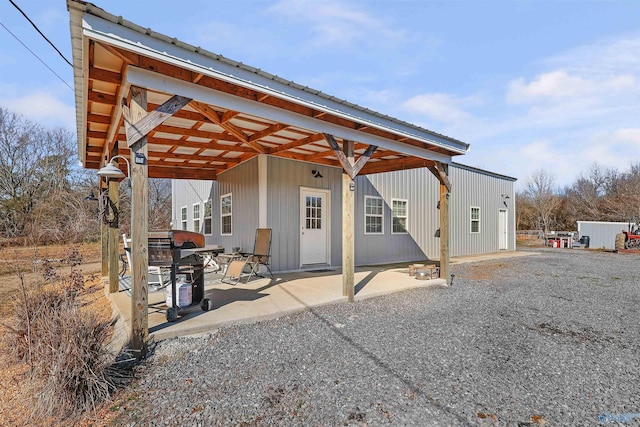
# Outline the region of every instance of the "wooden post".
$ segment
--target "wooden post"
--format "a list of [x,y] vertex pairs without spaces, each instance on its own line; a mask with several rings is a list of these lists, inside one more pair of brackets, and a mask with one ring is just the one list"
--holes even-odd
[[[440,277],[446,280],[447,284],[450,284],[449,269],[449,191],[445,183],[441,181],[439,186],[440,194],[439,201],[440,199]],[[448,175],[448,166],[444,164],[442,166],[445,175]]]
[[[100,217],[101,231],[101,262],[102,260],[101,269],[101,276],[106,278],[109,274],[108,267],[109,254],[108,249],[109,234],[108,236],[108,226],[103,221],[102,217]],[[99,188],[99,197],[102,204],[102,195],[104,190],[102,180],[100,177]],[[107,290],[108,288],[104,289]]]
[[[148,152],[146,135],[131,146],[131,155],[130,159],[132,187],[131,202],[131,253],[132,263],[131,267],[132,287],[131,347],[133,351],[138,352],[137,357],[141,358],[145,356],[148,348],[148,291],[147,287],[148,273],[148,173],[147,157]],[[133,124],[147,115],[147,89],[132,86],[130,90],[130,116]]]
[[[354,300],[355,281],[354,278],[355,266],[354,223],[354,191],[355,193],[354,182],[346,172],[342,174],[342,205],[343,210],[342,221],[343,240],[342,238],[342,265],[343,287],[343,296],[347,296],[350,303]],[[343,151],[352,165],[354,156],[353,147],[353,142],[344,140],[343,143]]]
[[[108,265],[109,273],[108,271],[109,279],[109,293],[114,293],[119,291],[119,278],[118,276],[119,270],[118,260],[119,262],[118,247],[119,229],[117,223],[112,226],[108,226],[108,244],[109,256]],[[116,179],[111,179],[108,184],[109,198],[115,205],[117,210],[119,203],[119,183]]]

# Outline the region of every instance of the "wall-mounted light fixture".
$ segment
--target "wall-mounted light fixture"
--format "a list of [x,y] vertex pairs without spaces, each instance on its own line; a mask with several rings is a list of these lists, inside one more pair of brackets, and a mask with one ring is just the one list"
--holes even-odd
[[111,158],[108,163],[97,172],[98,175],[105,178],[116,178],[114,179],[123,178],[126,176],[119,168],[112,163],[114,159],[118,158],[122,159],[126,162],[127,166],[127,174],[130,178],[131,176],[130,162],[123,156],[117,155]]
[[323,178],[323,176],[320,172],[319,170],[315,170],[315,169],[311,171],[313,177],[316,178]]
[[510,198],[510,196],[506,194],[501,194],[501,195],[503,202],[504,206],[507,207],[507,200],[511,199]]

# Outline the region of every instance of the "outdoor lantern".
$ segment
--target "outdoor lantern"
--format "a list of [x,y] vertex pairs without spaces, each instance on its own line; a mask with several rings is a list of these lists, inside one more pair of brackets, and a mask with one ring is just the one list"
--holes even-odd
[[97,172],[98,175],[105,178],[116,178],[114,179],[123,178],[126,176],[121,170],[112,163],[114,159],[119,158],[124,160],[127,164],[127,170],[129,178],[131,173],[129,161],[125,157],[118,155],[111,157],[108,163]]

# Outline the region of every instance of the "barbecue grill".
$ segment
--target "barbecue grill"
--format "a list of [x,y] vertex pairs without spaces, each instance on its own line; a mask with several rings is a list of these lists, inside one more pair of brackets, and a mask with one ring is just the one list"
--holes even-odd
[[199,304],[203,312],[211,309],[211,301],[204,297],[204,263],[202,255],[207,254],[217,255],[224,252],[224,248],[217,246],[206,246],[204,236],[199,233],[182,230],[149,231],[148,240],[148,260],[150,266],[169,267],[171,272],[171,283],[172,307],[167,307],[166,318],[169,323],[176,320],[180,310],[186,307],[178,307],[176,295],[177,274],[185,274],[191,277],[190,281],[192,288],[192,306]]

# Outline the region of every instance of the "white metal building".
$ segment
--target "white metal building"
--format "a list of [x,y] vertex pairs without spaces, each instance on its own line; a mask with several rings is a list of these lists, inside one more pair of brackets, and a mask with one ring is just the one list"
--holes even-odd
[[[332,167],[265,156],[263,166],[260,159],[253,159],[219,175],[216,181],[173,180],[173,227],[204,233],[208,243],[250,250],[261,213],[266,216],[266,226],[273,229],[272,264],[275,271],[290,271],[321,266],[339,266],[341,258],[341,169]],[[355,265],[378,264],[439,258],[439,183],[426,168],[358,176],[355,181]],[[452,186],[451,196],[450,246],[451,256],[496,252],[502,250],[515,250],[515,203],[513,178],[454,163],[449,166],[449,176]],[[260,184],[266,185],[266,212],[259,212],[258,197]],[[306,205],[309,197],[313,205],[310,217]],[[258,181],[260,173],[265,177]]]

